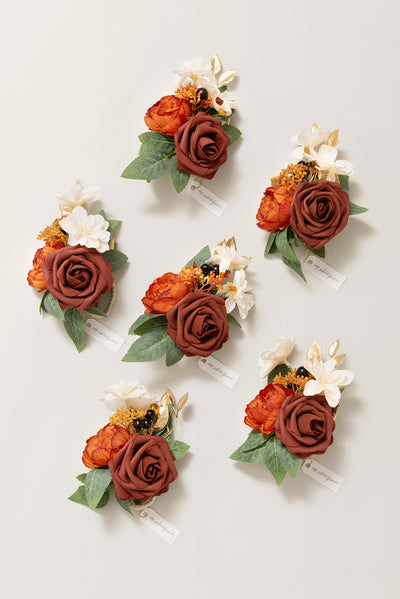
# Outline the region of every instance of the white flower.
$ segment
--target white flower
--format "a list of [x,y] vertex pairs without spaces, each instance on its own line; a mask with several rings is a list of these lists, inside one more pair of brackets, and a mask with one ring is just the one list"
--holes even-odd
[[210,77],[205,77],[199,78],[196,82],[196,86],[199,88],[205,88],[213,102],[213,107],[218,113],[228,117],[232,113],[232,109],[238,108],[234,99],[228,96],[228,91],[221,92],[218,87],[216,77],[211,73]]
[[101,194],[100,189],[97,187],[86,188],[77,180],[75,184],[68,190],[57,194],[56,196],[58,200],[60,209],[62,214],[69,214],[77,206],[83,206],[99,199]]
[[336,370],[336,359],[332,358],[325,362],[321,361],[314,361],[313,363],[305,362],[304,366],[315,378],[315,380],[309,380],[304,387],[304,395],[309,396],[317,395],[324,392],[327,403],[333,408],[338,405],[341,396],[340,387],[344,387],[352,382],[354,377],[353,373],[347,370]]
[[240,256],[235,248],[227,246],[218,245],[213,249],[212,256],[210,260],[213,264],[218,264],[220,268],[221,273],[227,270],[242,269],[247,267],[251,260],[251,258]]
[[139,408],[148,409],[155,399],[150,396],[145,386],[136,381],[134,382],[120,381],[120,382],[110,386],[105,390],[105,396],[100,400],[107,401],[112,410],[123,409],[132,409]]
[[225,284],[220,292],[226,297],[225,304],[228,315],[237,306],[239,310],[240,316],[244,320],[247,316],[249,311],[254,304],[254,298],[252,294],[248,293],[251,289],[246,280],[244,270],[240,269],[235,272],[233,281]]
[[288,364],[287,359],[293,350],[295,343],[295,335],[287,335],[278,339],[278,340],[272,350],[268,350],[263,352],[258,362],[260,369],[260,376],[263,378],[267,377],[270,372],[277,366],[281,364]]
[[291,138],[291,142],[300,146],[308,148],[314,147],[324,142],[329,135],[318,125],[314,123],[309,130],[305,129],[300,131]]
[[101,253],[109,249],[110,232],[108,230],[108,222],[100,215],[88,215],[87,211],[82,206],[78,206],[73,209],[71,214],[61,220],[61,225],[63,230],[68,233],[68,245],[73,246],[78,245],[85,246],[89,248],[94,248]]

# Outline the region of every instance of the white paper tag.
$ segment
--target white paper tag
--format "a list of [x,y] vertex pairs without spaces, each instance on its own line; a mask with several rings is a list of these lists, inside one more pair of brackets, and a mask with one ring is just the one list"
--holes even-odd
[[303,267],[324,282],[333,289],[338,290],[346,279],[344,275],[335,270],[323,260],[313,254],[307,254],[303,260]]
[[88,335],[96,340],[109,349],[114,352],[118,352],[124,343],[125,343],[125,339],[113,332],[98,321],[98,320],[91,318],[87,318],[85,322],[85,331]]
[[314,458],[307,458],[302,465],[302,469],[305,474],[314,480],[325,486],[331,490],[335,492],[339,491],[344,482],[344,478],[329,469],[316,461]]
[[198,357],[198,365],[201,369],[221,382],[231,389],[232,389],[240,377],[240,375],[210,355],[211,356],[205,357]]
[[144,524],[156,533],[162,538],[170,544],[174,543],[181,533],[178,529],[166,520],[161,516],[154,510],[150,508],[143,508],[138,514]]
[[228,204],[209,190],[202,184],[202,180],[198,177],[191,177],[188,185],[186,189],[190,196],[192,197],[206,208],[212,213],[217,216],[221,216],[226,209]]

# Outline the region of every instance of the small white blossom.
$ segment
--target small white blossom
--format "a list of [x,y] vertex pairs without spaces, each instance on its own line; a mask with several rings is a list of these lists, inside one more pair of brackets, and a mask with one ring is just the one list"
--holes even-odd
[[306,148],[314,147],[324,142],[328,138],[328,133],[324,131],[322,127],[314,123],[310,129],[305,129],[300,131],[291,138],[291,143],[293,143]]
[[249,286],[245,277],[245,271],[242,269],[235,271],[234,280],[225,284],[220,292],[225,296],[226,313],[232,312],[237,305],[241,318],[244,319],[247,317],[249,310],[254,306],[254,296],[247,292],[251,291],[251,287]]
[[252,258],[245,257],[238,254],[237,250],[231,247],[227,246],[218,245],[213,249],[212,256],[210,260],[213,264],[218,264],[220,268],[221,273],[227,270],[236,270],[246,268],[250,262]]
[[287,359],[293,350],[295,343],[295,335],[287,335],[278,339],[272,350],[267,350],[262,353],[258,363],[260,370],[260,376],[263,378],[267,377],[270,372],[277,366],[281,364],[288,364]]
[[69,214],[77,206],[84,206],[100,199],[101,193],[99,188],[97,187],[86,188],[77,180],[75,184],[68,190],[57,194],[56,196],[58,200],[60,209],[62,214]]
[[113,410],[122,409],[135,409],[139,408],[148,409],[151,404],[155,402],[155,398],[151,398],[145,386],[136,381],[134,382],[121,381],[111,386],[106,389],[104,397],[100,400],[106,401]]
[[89,215],[83,206],[78,206],[73,209],[71,214],[61,220],[62,229],[68,234],[68,245],[73,246],[78,245],[85,246],[89,248],[94,248],[101,253],[109,249],[110,232],[108,230],[108,222],[100,215]]
[[314,361],[313,363],[305,362],[304,367],[316,378],[307,382],[304,388],[304,395],[309,396],[317,395],[323,393],[328,404],[333,408],[338,405],[341,396],[340,387],[344,387],[352,382],[354,377],[353,373],[347,370],[336,370],[336,359],[332,358],[325,362],[321,361]]

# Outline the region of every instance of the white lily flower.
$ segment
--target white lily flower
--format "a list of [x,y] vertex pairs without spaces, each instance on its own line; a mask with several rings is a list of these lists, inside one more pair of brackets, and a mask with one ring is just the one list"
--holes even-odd
[[137,381],[133,382],[128,382],[123,380],[111,386],[106,389],[104,397],[101,398],[101,401],[106,401],[112,410],[123,409],[135,409],[139,408],[148,409],[151,404],[155,402],[155,398],[150,397],[146,387]]
[[251,258],[240,256],[235,248],[226,246],[218,245],[213,249],[212,256],[210,260],[213,264],[218,264],[220,268],[221,273],[227,270],[237,270],[246,268],[250,262]]
[[337,154],[336,148],[323,144],[317,151],[312,148],[310,150],[310,154],[312,158],[316,163],[316,168],[319,170],[328,172],[328,180],[335,180],[335,174],[350,175],[353,173],[353,166],[351,162],[346,160],[336,160]]
[[323,130],[320,126],[314,123],[310,129],[305,129],[300,131],[291,138],[291,142],[298,145],[309,148],[314,147],[324,142],[328,136],[328,133]]
[[272,350],[267,350],[262,353],[260,359],[257,361],[260,368],[260,376],[263,378],[267,377],[270,372],[277,366],[281,364],[289,365],[287,359],[293,350],[295,343],[295,335],[286,335],[278,339]]
[[353,373],[347,370],[336,370],[336,359],[332,358],[325,362],[321,361],[314,361],[313,363],[305,362],[304,366],[316,379],[307,381],[303,391],[304,395],[309,396],[317,395],[323,393],[329,406],[333,408],[337,406],[340,400],[341,395],[340,388],[348,385],[352,382],[354,377]]
[[61,220],[62,229],[68,234],[68,245],[73,246],[78,245],[85,246],[89,248],[94,248],[101,253],[109,249],[110,232],[107,231],[109,224],[101,215],[89,215],[83,206],[78,206],[73,209],[71,214]]
[[193,59],[183,62],[181,66],[173,72],[177,75],[174,83],[176,87],[184,85],[195,85],[198,87],[203,87],[197,84],[198,80],[203,78],[211,82],[214,80],[216,85],[216,79],[211,66],[210,62],[206,62],[203,57],[194,57]]
[[197,88],[205,88],[213,102],[213,107],[219,114],[223,114],[224,116],[228,116],[232,113],[232,109],[238,108],[234,99],[228,96],[228,91],[222,92],[218,89],[217,81],[213,73],[211,75],[206,77],[199,78],[196,83]]
[[234,310],[235,306],[237,306],[239,310],[240,316],[244,320],[247,316],[249,311],[254,304],[254,296],[247,292],[251,291],[251,287],[248,284],[246,279],[244,270],[242,269],[236,271],[232,282],[229,282],[223,285],[221,292],[222,295],[226,296],[225,302],[226,310],[228,314]]
[[66,214],[71,213],[76,206],[84,206],[92,202],[100,199],[101,193],[99,188],[97,187],[86,188],[77,180],[75,184],[68,190],[57,194],[56,197],[58,200],[60,209],[62,214]]

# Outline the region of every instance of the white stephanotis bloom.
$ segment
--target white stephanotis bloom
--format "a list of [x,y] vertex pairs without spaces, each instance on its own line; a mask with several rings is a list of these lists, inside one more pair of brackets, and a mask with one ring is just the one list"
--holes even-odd
[[304,147],[309,148],[314,147],[324,142],[328,138],[328,133],[324,131],[322,127],[314,123],[310,129],[305,129],[300,131],[296,134],[291,137],[291,143]]
[[77,206],[84,206],[92,202],[100,199],[101,193],[99,188],[97,187],[86,188],[77,180],[75,184],[68,190],[57,194],[56,196],[58,200],[60,209],[62,214],[69,214]]
[[104,397],[101,398],[101,401],[106,401],[112,410],[123,409],[135,409],[139,408],[148,409],[151,404],[155,402],[155,398],[151,398],[145,386],[141,384],[137,381],[133,382],[128,382],[123,380],[111,386],[106,389]]
[[218,245],[213,249],[212,256],[210,260],[213,264],[218,264],[220,268],[221,273],[227,270],[234,270],[243,269],[247,267],[251,260],[251,258],[240,256],[235,248],[227,246]]
[[260,376],[263,378],[267,377],[270,372],[277,366],[281,364],[288,364],[287,359],[293,350],[295,343],[295,335],[286,335],[278,339],[272,350],[267,350],[262,353],[260,358],[258,361],[258,365],[260,368]]
[[61,220],[62,229],[68,234],[68,245],[73,246],[78,245],[85,246],[89,248],[94,248],[101,253],[109,249],[110,232],[107,231],[109,224],[100,214],[96,215],[89,215],[83,206],[78,206],[73,209],[71,214]]
[[223,285],[221,292],[222,295],[226,296],[225,302],[226,310],[228,314],[237,306],[239,310],[240,316],[244,320],[247,316],[249,311],[254,304],[254,296],[247,292],[251,291],[251,288],[247,282],[244,269],[241,269],[236,271],[232,282],[229,282]]
[[303,391],[304,395],[309,396],[317,395],[323,393],[329,406],[333,408],[338,405],[341,396],[340,387],[344,387],[352,382],[354,377],[353,373],[347,370],[336,370],[336,359],[332,358],[325,362],[321,361],[314,361],[313,363],[305,362],[304,366],[316,379],[307,381]]

